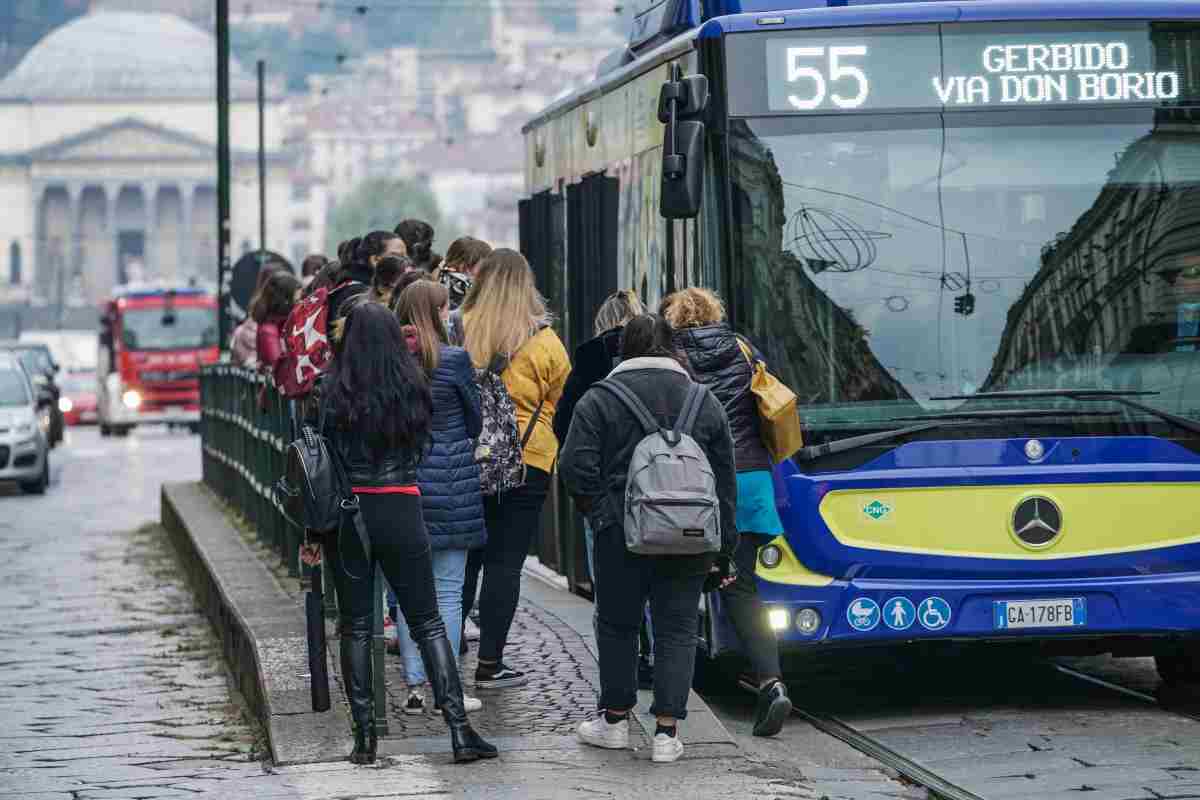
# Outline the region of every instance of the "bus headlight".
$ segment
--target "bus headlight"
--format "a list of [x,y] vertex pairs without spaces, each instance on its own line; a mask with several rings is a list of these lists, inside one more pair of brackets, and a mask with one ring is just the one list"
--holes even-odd
[[773,631],[781,631],[785,630],[789,627],[790,619],[789,612],[785,609],[780,609],[770,609],[768,613],[768,619],[770,627]]
[[782,562],[782,551],[777,545],[767,545],[762,547],[759,553],[759,560],[764,567],[769,569],[777,567]]
[[65,413],[70,413],[73,408],[73,404],[70,398],[65,396],[59,398],[58,405],[60,412]]
[[122,398],[123,405],[130,410],[136,410],[142,403],[142,396],[137,390],[128,390],[123,393]]
[[796,615],[795,623],[798,631],[805,635],[812,635],[818,630],[821,624],[821,615],[815,609],[809,608],[802,608]]

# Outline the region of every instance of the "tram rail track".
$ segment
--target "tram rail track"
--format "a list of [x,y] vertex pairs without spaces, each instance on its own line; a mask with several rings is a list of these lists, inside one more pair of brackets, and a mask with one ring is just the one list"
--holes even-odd
[[[873,736],[830,714],[794,706],[792,715],[807,722],[818,730],[841,741],[900,775],[906,780],[927,790],[931,797],[941,800],[987,800],[987,798],[951,781]],[[1200,702],[1186,705],[1165,702],[1158,696],[1120,684],[1076,668],[1047,660],[1046,665],[1067,677],[1157,708],[1165,712],[1200,721]],[[744,689],[753,688],[744,682],[739,681]],[[1193,696],[1200,698],[1200,689]]]

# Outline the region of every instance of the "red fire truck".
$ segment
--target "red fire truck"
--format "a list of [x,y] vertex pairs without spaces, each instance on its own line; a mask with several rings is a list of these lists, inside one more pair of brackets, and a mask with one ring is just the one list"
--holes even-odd
[[199,430],[199,369],[218,360],[217,302],[213,293],[193,287],[129,286],[117,290],[105,306],[101,321],[97,378],[98,418],[101,434],[123,436],[138,424],[186,425],[195,432]]

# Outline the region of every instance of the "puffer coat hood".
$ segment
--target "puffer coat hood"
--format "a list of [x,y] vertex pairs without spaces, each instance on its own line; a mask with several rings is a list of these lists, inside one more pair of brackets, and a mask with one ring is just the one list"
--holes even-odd
[[675,345],[684,351],[696,378],[710,388],[724,407],[728,417],[734,441],[737,470],[743,472],[771,469],[773,465],[770,455],[763,443],[756,399],[750,388],[753,372],[750,363],[739,346],[737,336],[726,322],[718,324],[677,330],[674,337]]

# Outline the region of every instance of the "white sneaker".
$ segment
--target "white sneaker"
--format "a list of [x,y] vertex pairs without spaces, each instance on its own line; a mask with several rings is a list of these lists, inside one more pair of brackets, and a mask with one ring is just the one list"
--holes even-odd
[[465,621],[464,626],[464,636],[467,641],[478,641],[480,638],[480,631],[477,625],[468,617]]
[[672,763],[682,756],[684,748],[678,734],[673,737],[660,733],[655,736],[653,741],[652,762],[657,763]]
[[[470,697],[464,694],[463,698],[464,704],[464,710],[468,713],[476,712],[481,710],[483,706],[482,702],[476,698]],[[435,706],[434,712],[441,713],[441,709],[439,706]]]
[[629,726],[627,718],[613,724],[608,723],[602,712],[597,717],[580,723],[577,729],[577,736],[583,743],[607,749],[629,749]]

